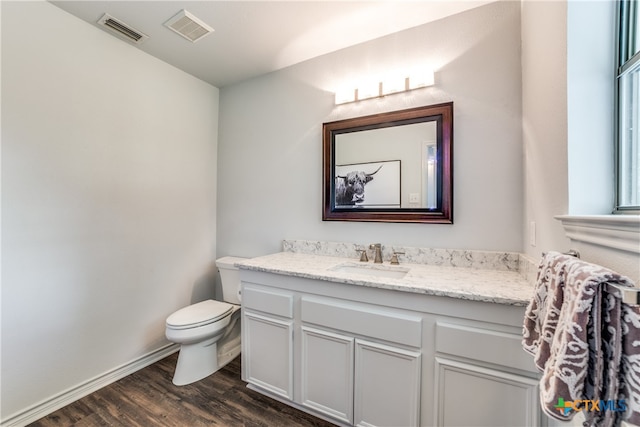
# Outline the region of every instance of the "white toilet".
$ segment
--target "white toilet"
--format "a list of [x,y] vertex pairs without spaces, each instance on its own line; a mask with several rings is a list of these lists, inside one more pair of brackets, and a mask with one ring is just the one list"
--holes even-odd
[[166,321],[166,336],[168,340],[181,345],[173,380],[174,385],[186,385],[207,377],[221,368],[235,358],[240,352],[240,286],[239,271],[233,264],[246,258],[224,257],[215,261],[220,273],[222,288],[222,298],[224,302],[212,300],[203,301],[178,310],[169,316]]

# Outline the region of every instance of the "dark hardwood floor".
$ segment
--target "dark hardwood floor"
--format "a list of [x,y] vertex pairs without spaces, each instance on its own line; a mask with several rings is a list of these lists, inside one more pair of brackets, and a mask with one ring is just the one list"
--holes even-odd
[[333,425],[248,389],[240,377],[240,361],[239,357],[214,374],[193,384],[177,387],[171,381],[177,357],[176,353],[93,393],[31,424],[34,427],[67,426],[104,426],[141,427],[160,426],[164,427],[231,426],[303,426],[328,427]]

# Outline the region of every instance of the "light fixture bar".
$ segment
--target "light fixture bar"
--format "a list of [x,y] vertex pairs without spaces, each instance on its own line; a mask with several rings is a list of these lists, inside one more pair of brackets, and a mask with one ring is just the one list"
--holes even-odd
[[342,89],[335,92],[335,103],[336,105],[364,100],[418,89],[433,86],[435,82],[433,71],[424,71],[413,73],[407,77],[392,76],[381,81],[373,82],[374,81],[364,82],[353,89]]

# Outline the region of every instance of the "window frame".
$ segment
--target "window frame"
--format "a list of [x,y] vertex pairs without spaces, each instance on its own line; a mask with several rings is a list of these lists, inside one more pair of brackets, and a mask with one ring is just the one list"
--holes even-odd
[[622,153],[622,118],[621,107],[622,97],[621,92],[622,82],[621,78],[640,64],[640,51],[634,53],[633,51],[640,42],[636,39],[640,30],[637,25],[640,6],[637,0],[619,0],[616,27],[617,41],[615,71],[615,166],[615,199],[614,214],[640,214],[640,201],[635,205],[622,205],[621,197],[622,163],[621,159]]

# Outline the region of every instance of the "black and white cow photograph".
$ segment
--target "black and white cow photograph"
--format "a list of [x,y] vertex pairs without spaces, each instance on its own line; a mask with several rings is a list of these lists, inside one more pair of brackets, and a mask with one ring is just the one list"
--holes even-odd
[[378,162],[339,165],[335,165],[335,208],[339,209],[362,208],[400,208],[400,160]]

